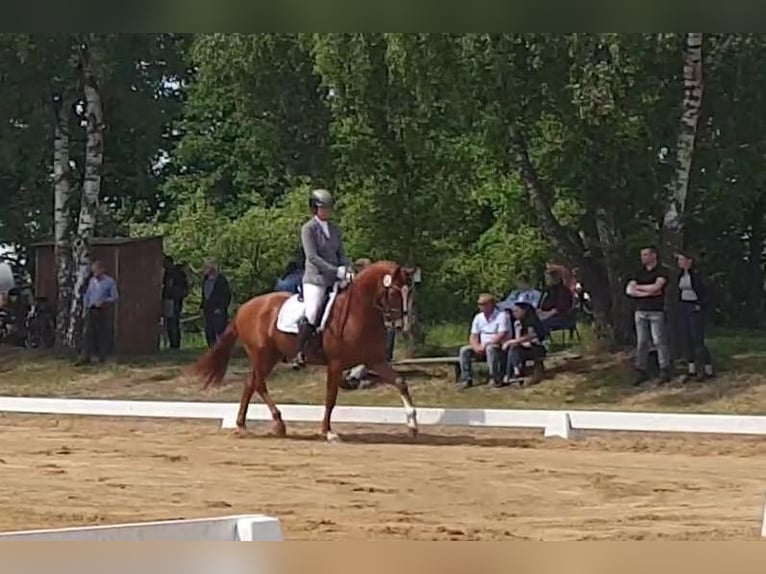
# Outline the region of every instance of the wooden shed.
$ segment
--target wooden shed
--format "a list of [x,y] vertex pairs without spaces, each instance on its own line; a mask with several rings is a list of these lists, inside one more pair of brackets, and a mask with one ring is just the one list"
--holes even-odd
[[[106,273],[114,278],[117,284],[119,295],[112,319],[112,350],[117,354],[150,354],[158,351],[161,334],[160,318],[164,252],[162,237],[141,238],[94,238],[92,242],[92,258],[100,260],[105,264]],[[46,297],[53,304],[57,298],[57,286],[54,242],[42,242],[34,245],[35,281],[35,296]]]

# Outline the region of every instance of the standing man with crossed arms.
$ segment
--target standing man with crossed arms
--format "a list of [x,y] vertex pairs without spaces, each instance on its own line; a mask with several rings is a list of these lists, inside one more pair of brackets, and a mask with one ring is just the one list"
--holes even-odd
[[314,216],[301,227],[301,240],[306,259],[302,283],[302,291],[305,310],[305,315],[299,325],[298,335],[299,351],[294,364],[295,369],[304,367],[306,346],[315,333],[321,319],[320,313],[324,304],[329,290],[338,280],[350,282],[353,277],[343,246],[342,236],[338,227],[329,221],[334,204],[333,198],[327,190],[317,188],[309,194],[309,206]]

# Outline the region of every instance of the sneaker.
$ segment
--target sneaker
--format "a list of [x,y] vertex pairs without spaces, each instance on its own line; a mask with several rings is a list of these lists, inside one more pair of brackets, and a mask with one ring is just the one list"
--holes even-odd
[[293,370],[299,370],[305,367],[305,359],[304,357],[300,352],[295,358],[292,363],[291,366]]

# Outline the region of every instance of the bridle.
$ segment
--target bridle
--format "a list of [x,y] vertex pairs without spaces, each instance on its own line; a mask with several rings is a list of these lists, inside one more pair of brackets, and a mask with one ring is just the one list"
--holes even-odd
[[[379,302],[376,302],[375,308],[382,313],[384,324],[387,329],[402,328],[411,316],[411,298],[413,287],[408,283],[402,286],[394,284],[392,279],[400,270],[398,267],[395,273],[384,277],[383,292]],[[394,302],[396,298],[399,302]],[[394,296],[398,293],[399,297]]]

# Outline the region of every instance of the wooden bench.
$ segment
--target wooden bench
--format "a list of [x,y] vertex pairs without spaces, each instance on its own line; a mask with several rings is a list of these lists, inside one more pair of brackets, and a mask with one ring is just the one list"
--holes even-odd
[[455,381],[458,381],[460,377],[460,362],[457,354],[453,356],[427,357],[403,359],[392,362],[392,367],[412,365],[417,366],[440,365],[452,365],[454,370]]
[[[406,365],[419,366],[448,365],[453,365],[455,383],[459,382],[461,373],[459,357],[456,355],[452,356],[427,357],[403,359],[392,362],[391,366],[395,368],[398,366],[408,366]],[[473,361],[478,363],[485,362],[484,358],[480,359],[473,358]],[[527,361],[527,367],[535,366],[533,361]],[[553,354],[549,353],[543,360],[548,358]]]

